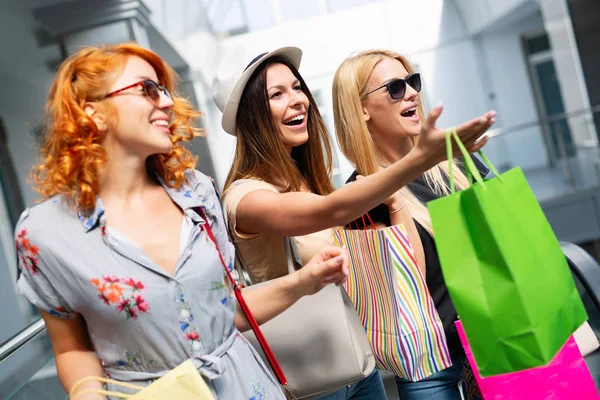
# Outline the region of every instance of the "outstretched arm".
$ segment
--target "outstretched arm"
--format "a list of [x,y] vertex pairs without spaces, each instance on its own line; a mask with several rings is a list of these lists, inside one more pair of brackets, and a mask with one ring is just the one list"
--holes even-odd
[[[284,236],[297,236],[304,235],[336,226],[344,225],[357,218],[381,203],[395,192],[447,157],[446,151],[445,130],[435,128],[435,123],[442,110],[439,106],[429,114],[422,128],[418,143],[405,157],[381,171],[337,190],[326,196],[303,192],[277,193],[266,190],[256,190],[243,197],[237,208],[235,224],[238,230],[247,233],[269,233]],[[460,125],[456,129],[462,141],[471,152],[479,150],[485,143],[485,139],[475,143],[492,124],[495,113],[489,113]]]

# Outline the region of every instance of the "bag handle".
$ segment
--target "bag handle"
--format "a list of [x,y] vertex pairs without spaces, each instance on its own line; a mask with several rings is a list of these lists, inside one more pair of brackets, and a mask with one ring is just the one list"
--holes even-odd
[[109,396],[127,398],[133,397],[133,394],[128,394],[100,389],[84,389],[80,391],[76,392],[78,387],[85,382],[90,381],[94,381],[113,384],[113,385],[136,390],[141,391],[144,387],[132,384],[125,382],[118,381],[98,376],[86,376],[75,383],[71,389],[69,395],[69,399],[73,400],[83,394],[88,393],[94,393]]
[[[454,139],[461,153],[462,153],[465,165],[465,170],[469,184],[471,184],[473,178],[484,187],[485,187],[484,179],[482,177],[468,151],[458,136],[455,128],[451,128],[446,131],[446,147],[449,166],[449,177],[451,194],[455,193],[455,183],[453,165],[454,167],[452,147],[452,137]],[[484,153],[480,149],[477,153],[482,158],[483,162],[494,174],[502,183],[502,179],[499,172]]]
[[69,400],[74,400],[78,398],[80,396],[84,394],[90,393],[114,397],[126,399],[132,398],[135,395],[131,394],[127,394],[120,392],[109,391],[101,389],[85,389],[78,392],[73,396],[69,396]]
[[284,245],[288,269],[288,273],[290,274],[303,267],[298,255],[299,253],[294,237],[284,237]]
[[200,226],[205,230],[208,236],[215,246],[223,267],[233,287],[236,298],[258,341],[269,362],[270,365],[278,380],[284,389],[288,399],[295,400],[296,398],[289,388],[287,379],[280,365],[270,347],[251,311],[245,301],[241,291],[242,287],[241,283],[236,282],[227,266],[211,229],[209,221],[206,217],[202,207],[196,207],[195,209],[206,223]]
[[351,230],[353,225],[356,226],[356,230],[364,230],[363,231],[367,230],[367,225],[365,221],[365,214],[371,225],[371,226],[373,230],[377,230],[377,229],[373,221],[370,216],[369,212],[367,212],[361,216],[362,221],[363,225],[363,228],[361,229],[356,220],[353,221],[348,224]]
[[377,230],[376,226],[375,225],[368,212],[366,213],[362,216],[363,222],[363,230],[367,230],[366,225],[364,218],[365,215],[366,215],[371,225],[373,230]]

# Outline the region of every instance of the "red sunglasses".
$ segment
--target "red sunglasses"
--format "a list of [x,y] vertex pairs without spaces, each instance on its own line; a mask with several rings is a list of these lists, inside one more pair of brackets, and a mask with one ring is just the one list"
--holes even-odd
[[141,81],[109,93],[103,98],[108,98],[131,88],[137,87],[141,87],[144,93],[153,103],[158,104],[160,101],[160,91],[164,94],[170,99],[172,99],[172,95],[166,87],[162,85],[158,85],[157,83],[153,81],[148,79],[148,80]]

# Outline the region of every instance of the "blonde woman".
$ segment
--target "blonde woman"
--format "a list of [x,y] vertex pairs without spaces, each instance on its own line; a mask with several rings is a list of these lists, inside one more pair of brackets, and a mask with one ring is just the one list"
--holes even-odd
[[[232,233],[240,254],[254,282],[268,280],[287,274],[283,237],[294,237],[303,260],[333,240],[332,227],[343,225],[383,202],[393,204],[397,197],[396,191],[445,158],[445,136],[443,130],[435,128],[435,122],[441,112],[441,107],[432,111],[422,129],[422,139],[408,155],[385,170],[335,191],[330,180],[332,158],[329,135],[313,98],[298,70],[302,53],[298,48],[287,47],[257,56],[247,65],[238,58],[221,66],[213,83],[213,98],[223,113],[222,124],[225,131],[237,137],[237,142],[234,161],[225,185],[224,202]],[[373,375],[358,383],[333,394],[328,399],[386,398],[377,370]],[[460,125],[458,131],[472,151],[482,146],[486,140],[473,144],[492,124],[492,115],[488,114]]]
[[[340,149],[357,169],[347,181],[352,183],[357,177],[377,175],[409,155],[422,139],[422,129],[427,123],[424,117],[423,103],[419,93],[421,89],[421,76],[403,56],[388,50],[369,50],[348,58],[342,63],[335,74],[333,86],[334,119]],[[444,326],[454,366],[419,382],[412,382],[396,377],[399,394],[402,399],[460,399],[458,384],[461,377],[462,348],[454,325],[457,315],[444,282],[434,242],[431,220],[425,204],[429,201],[449,193],[448,180],[448,162],[444,161],[432,167],[400,190],[400,205],[392,207],[382,204],[370,209],[369,215],[377,225],[388,226],[401,223],[396,208],[406,208],[414,219],[420,241],[416,247],[423,251],[427,284]],[[457,168],[455,177],[459,190],[469,185],[466,176]],[[479,167],[486,173],[485,167],[475,159]]]

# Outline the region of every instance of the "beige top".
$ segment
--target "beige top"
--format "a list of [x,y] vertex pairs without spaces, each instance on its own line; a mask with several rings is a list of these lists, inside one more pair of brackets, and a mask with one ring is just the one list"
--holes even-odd
[[[288,274],[283,236],[263,233],[245,233],[238,230],[236,224],[236,214],[239,203],[248,193],[258,190],[268,190],[278,193],[284,192],[284,188],[273,185],[266,182],[254,179],[245,179],[234,182],[224,195],[224,205],[232,233],[233,239],[239,255],[247,269],[253,283],[269,280]],[[326,246],[333,244],[333,231],[332,228],[302,236],[295,237],[302,262],[304,265],[316,254]]]

